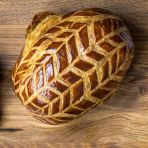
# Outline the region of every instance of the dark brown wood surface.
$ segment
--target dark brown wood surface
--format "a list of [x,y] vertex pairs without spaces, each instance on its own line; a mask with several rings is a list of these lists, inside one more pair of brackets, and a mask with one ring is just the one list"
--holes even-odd
[[[105,147],[136,147],[141,148],[148,147],[148,1],[146,0],[114,0],[110,1],[100,0],[35,0],[0,0],[0,147],[25,147],[29,148],[38,147],[64,147]],[[32,18],[37,12],[50,10],[56,13],[63,14],[75,10],[89,7],[95,7],[106,8],[124,19],[130,30],[134,38],[136,50],[135,51],[135,57],[132,66],[120,87],[119,91],[110,99],[101,106],[96,107],[80,118],[68,124],[58,127],[50,127],[33,118],[20,102],[13,92],[11,81],[11,74],[12,68],[24,44],[25,38],[24,39],[26,27],[30,24]]]

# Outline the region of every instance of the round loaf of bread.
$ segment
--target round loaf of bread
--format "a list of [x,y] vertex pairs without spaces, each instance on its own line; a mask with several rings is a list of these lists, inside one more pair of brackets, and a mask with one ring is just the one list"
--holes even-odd
[[130,34],[122,19],[114,15],[110,12],[106,10],[94,8],[76,11],[65,15],[57,15],[50,12],[45,12],[37,14],[27,29],[26,42],[21,54],[13,70],[12,79],[15,92],[26,108],[32,112],[35,117],[49,124],[53,125],[68,122],[80,116],[96,105],[101,103],[114,94],[130,65],[133,57],[134,45]]

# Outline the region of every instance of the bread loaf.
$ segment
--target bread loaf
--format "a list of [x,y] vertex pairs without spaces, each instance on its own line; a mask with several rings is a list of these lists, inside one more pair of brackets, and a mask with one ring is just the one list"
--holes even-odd
[[110,12],[106,10],[95,8],[91,8],[69,13],[63,16],[54,14],[50,12],[46,12],[37,14],[27,29],[26,42],[21,54],[13,70],[12,79],[15,92],[26,108],[32,112],[35,117],[49,124],[59,124],[68,122],[80,116],[96,105],[101,103],[114,94],[130,65],[133,57],[134,45],[130,34],[122,19],[114,15]]

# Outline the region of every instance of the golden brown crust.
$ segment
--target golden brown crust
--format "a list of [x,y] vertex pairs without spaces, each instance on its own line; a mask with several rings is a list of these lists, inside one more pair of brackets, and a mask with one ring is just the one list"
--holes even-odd
[[51,11],[47,11],[45,12],[41,12],[35,15],[32,21],[32,22],[28,27],[26,31],[26,37],[27,39],[27,35],[31,33],[39,23],[43,20],[48,16],[50,15],[54,15]]
[[132,60],[134,48],[133,42],[128,30],[122,20],[108,11],[96,8],[91,8],[70,13],[63,16],[54,15],[53,13],[49,12],[41,13],[34,18],[32,23],[27,31],[26,43],[21,55],[21,57],[16,64],[12,76],[15,91],[22,102],[33,114],[37,118],[49,124],[59,124],[68,122],[78,117],[96,105],[101,103],[115,92],[128,69]]
[[113,14],[111,12],[105,9],[95,8],[85,8],[85,9],[77,11],[74,11],[64,15],[62,18],[63,19],[64,19],[71,16],[91,16],[98,15],[98,13],[103,14]]

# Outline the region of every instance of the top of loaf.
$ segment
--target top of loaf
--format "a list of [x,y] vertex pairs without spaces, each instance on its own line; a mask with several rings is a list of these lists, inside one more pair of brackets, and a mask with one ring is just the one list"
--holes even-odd
[[12,78],[15,91],[22,102],[36,117],[52,124],[57,124],[66,122],[79,116],[97,104],[108,98],[114,93],[123,77],[130,65],[131,60],[133,56],[133,52],[134,46],[129,32],[122,19],[112,14],[111,12],[97,8],[92,8],[90,9],[85,9],[70,13],[63,16],[48,12],[40,13],[36,15],[27,30],[26,41],[23,51],[14,69]]

